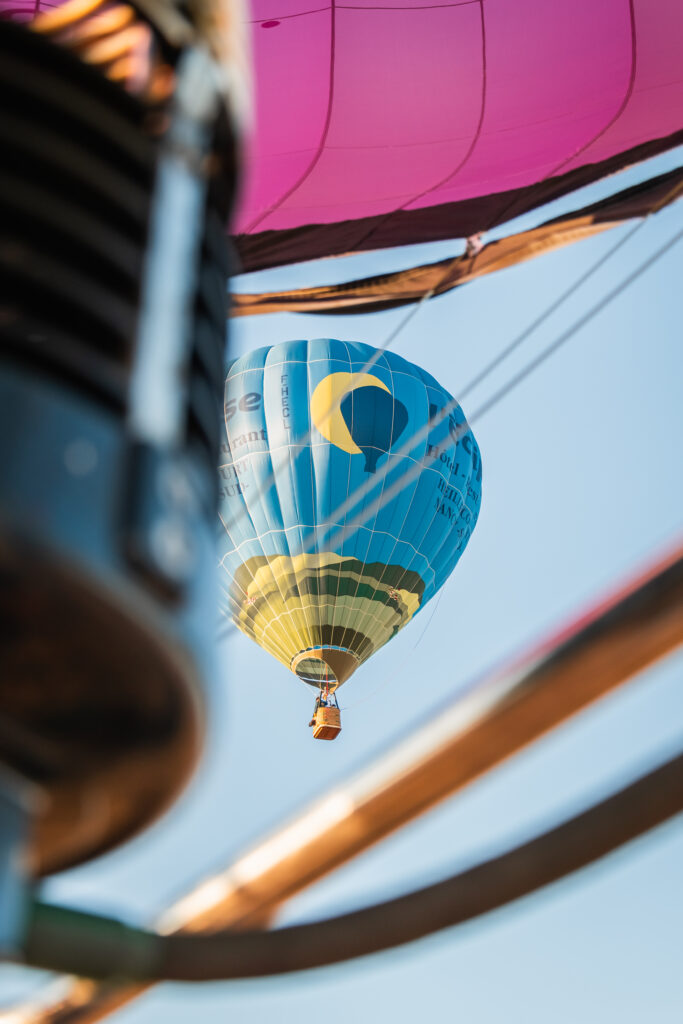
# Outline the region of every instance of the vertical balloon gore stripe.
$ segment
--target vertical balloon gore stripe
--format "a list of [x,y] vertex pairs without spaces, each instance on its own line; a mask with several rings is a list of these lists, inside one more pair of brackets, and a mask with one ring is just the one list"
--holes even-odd
[[[476,523],[481,497],[481,460],[476,442],[452,396],[424,371],[392,353],[383,353],[370,374],[362,372],[375,350],[362,344],[320,339],[311,342],[297,341],[251,352],[231,365],[226,382],[224,464],[221,468],[221,519],[226,527],[221,564],[226,573],[226,610],[239,628],[312,687],[337,687],[413,618],[437,591],[455,566]],[[402,488],[401,480],[411,474],[411,484]],[[437,415],[448,404],[450,416]]]

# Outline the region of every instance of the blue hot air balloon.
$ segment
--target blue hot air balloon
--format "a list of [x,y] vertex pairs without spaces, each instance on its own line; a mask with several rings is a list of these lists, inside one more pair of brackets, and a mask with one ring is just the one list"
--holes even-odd
[[225,433],[221,470],[222,570],[226,612],[245,633],[323,695],[316,711],[327,714],[328,698],[366,660],[418,614],[451,574],[475,526],[480,506],[482,469],[479,449],[463,413],[451,395],[428,373],[397,355],[354,342],[318,339],[288,342],[248,353],[230,365],[225,384]]

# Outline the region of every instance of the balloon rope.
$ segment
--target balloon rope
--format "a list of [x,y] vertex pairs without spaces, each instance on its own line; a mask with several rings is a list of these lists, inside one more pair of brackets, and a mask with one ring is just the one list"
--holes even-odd
[[675,199],[677,195],[683,191],[683,182],[679,182],[625,234],[578,278],[511,342],[505,347],[476,375],[468,383],[460,393],[460,401],[482,382],[496,369],[539,327],[608,261],[618,251],[638,233],[652,216]]
[[[616,252],[636,232],[632,230],[605,254],[585,273],[528,328],[519,335],[508,345],[478,374],[469,382],[460,394],[460,399],[476,387],[491,373],[554,311]],[[569,330],[561,335],[557,343],[551,343],[546,354],[541,357],[541,363],[558,348],[643,272],[650,266],[650,261],[646,261],[615,290],[609,293],[604,302],[598,302],[587,315],[579,318]],[[459,399],[453,399],[436,413],[394,453],[395,459],[406,455],[453,411],[459,406]],[[328,521],[335,521],[351,507],[355,507],[368,493],[379,485],[392,469],[391,459],[373,477],[349,496],[343,504],[331,514]],[[538,364],[535,360],[515,376],[476,411],[471,418],[470,423],[477,421],[534,370]],[[423,468],[420,464],[408,476],[405,481],[399,480],[384,497],[388,501],[410,483]],[[653,262],[677,242],[680,235],[676,236],[652,257]],[[456,431],[455,444],[470,430],[465,421]],[[363,513],[368,516],[374,514],[374,505]]]
[[[471,418],[471,424],[481,419],[539,367],[553,355],[583,327],[624,291],[639,277],[683,238],[683,229],[681,229],[604,296],[515,374],[507,382],[480,405]],[[382,497],[363,509],[364,520],[369,517],[390,501],[424,471],[424,466],[418,462],[411,470],[403,474]],[[456,444],[470,429],[466,420],[456,430],[453,440]],[[367,491],[366,483],[350,499],[355,507]],[[340,535],[345,531],[338,531],[326,542],[332,548],[344,538]],[[450,403],[431,419],[440,422],[444,417]],[[362,525],[359,521],[350,520],[354,526]],[[418,434],[424,436],[425,427]]]
[[[543,323],[624,246],[651,217],[674,199],[683,189],[683,183],[679,182],[627,233],[556,299],[541,314],[470,381],[460,393],[459,399],[453,399],[407,440],[395,454],[398,457],[407,454],[452,412],[460,403],[462,399],[481,383]],[[371,368],[445,281],[456,263],[465,257],[459,254],[446,266],[443,277],[431,288],[422,295],[420,299],[391,331],[382,344],[357,374],[352,377],[346,391],[333,402],[327,415],[332,415],[340,406],[345,397],[353,388],[357,379]],[[353,498],[353,508],[364,495],[380,484],[392,467],[388,462],[375,476],[350,495],[346,502],[332,514],[331,519],[340,517],[348,507],[347,502]],[[275,480],[275,474],[271,472],[258,492],[257,499],[269,490]],[[299,442],[303,448],[309,443],[312,433],[310,429]],[[229,526],[238,523],[238,518],[225,527],[229,534]]]
[[[454,398],[438,411],[417,431],[410,436],[394,454],[394,465],[397,458],[408,455],[415,446],[428,437],[434,427],[438,426],[452,412],[459,407],[463,399],[493,372],[553,313],[565,302],[623,246],[636,234],[648,218],[672,200],[683,188],[683,183],[678,183],[648,214],[604,254],[540,315],[477,374],[473,377],[459,393],[458,399]],[[328,521],[337,521],[364,498],[370,491],[379,486],[392,469],[392,460],[389,459],[373,478],[368,480],[348,496],[344,503],[331,514]],[[464,430],[460,437],[469,429],[464,425]]]
[[[515,351],[520,347],[522,343],[614,256],[644,225],[652,216],[669,203],[683,190],[683,183],[679,183],[628,232],[581,275],[529,325],[507,345],[477,374],[471,379],[459,393],[459,399],[453,399],[438,411],[395,452],[393,461],[389,460],[374,476],[352,492],[347,498],[328,518],[328,523],[340,520],[369,493],[381,484],[391,470],[397,459],[406,455],[457,408],[464,397],[477,387]],[[601,301],[592,307],[588,314],[582,317],[545,350],[537,360],[533,360],[477,410],[470,422],[480,419],[550,355],[625,289],[654,262],[679,240],[680,233],[639,267]],[[407,324],[437,289],[438,285],[428,291],[386,338],[382,348],[373,354],[374,362],[389,347]],[[401,479],[375,504],[378,511],[418,475],[423,467],[419,463],[405,482]],[[455,444],[469,431],[466,420],[456,431]],[[257,498],[271,487],[276,474],[271,473],[260,490]],[[311,430],[300,443],[305,446],[310,439]],[[371,359],[360,373],[372,364]],[[460,257],[456,257],[447,270],[457,261]],[[374,515],[374,506],[368,513]],[[305,545],[303,554],[309,549]],[[338,533],[331,541],[338,539]]]
[[[322,420],[326,420],[339,410],[345,398],[352,392],[363,376],[369,372],[408,324],[412,318],[416,316],[426,302],[430,299],[446,280],[455,264],[465,257],[459,253],[446,267],[443,277],[435,285],[422,295],[420,299],[409,311],[389,334],[381,345],[373,353],[360,370],[352,373],[345,391],[332,401]],[[255,500],[267,493],[273,484],[276,476],[275,472],[271,471],[257,492]],[[313,435],[313,431],[311,427],[295,445],[299,449],[294,456],[294,461],[304,448],[308,447]],[[231,527],[236,526],[245,515],[243,506],[237,516],[224,525],[229,537]]]
[[374,697],[387,686],[390,681],[395,682],[398,674],[402,674],[405,670],[412,662],[416,650],[418,646],[423,640],[426,633],[431,626],[440,603],[446,586],[448,582],[448,578],[440,589],[428,620],[419,636],[413,645],[409,650],[408,655],[402,661],[398,673],[394,671],[387,673],[380,683],[371,691],[349,705],[345,705],[341,710],[345,711],[353,709]]

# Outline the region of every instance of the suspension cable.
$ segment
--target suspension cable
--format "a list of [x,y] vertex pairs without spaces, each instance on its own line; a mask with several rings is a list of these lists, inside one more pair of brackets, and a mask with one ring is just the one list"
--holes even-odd
[[[409,454],[414,446],[427,438],[430,432],[462,404],[463,399],[493,372],[540,326],[585,283],[622,247],[640,230],[649,217],[673,200],[676,194],[683,190],[683,183],[678,183],[649,213],[601,257],[530,324],[495,356],[481,371],[472,378],[459,393],[458,399],[454,398],[439,410],[394,453],[397,458]],[[391,465],[389,461],[378,473],[353,492],[341,506],[332,513],[330,519],[338,520],[372,490],[381,484],[391,470]],[[474,422],[475,417],[484,415],[480,408],[469,421]],[[465,423],[460,438],[469,430]]]
[[[682,228],[665,243],[624,278],[543,349],[477,408],[469,420],[459,425],[454,432],[453,443],[457,444],[459,440],[469,432],[471,424],[477,423],[565,344],[581,329],[629,287],[639,277],[680,241],[683,236]],[[378,498],[363,510],[363,521],[375,515],[423,472],[424,466],[420,461],[407,471]],[[340,518],[357,505],[369,491],[379,486],[390,470],[387,463],[372,481],[367,482],[349,496],[345,502],[330,516],[330,520]],[[442,422],[457,403],[454,399],[440,410],[429,423],[415,433],[415,438],[425,439],[434,423]],[[349,529],[362,525],[357,516],[325,541],[332,549],[346,537]],[[410,439],[411,448],[418,441]],[[325,532],[329,531],[329,526],[322,526]],[[403,453],[403,447],[396,455]]]
[[[380,486],[391,471],[397,459],[406,456],[453,412],[467,396],[498,368],[535,331],[631,240],[650,218],[671,202],[683,189],[683,182],[679,182],[636,224],[582,274],[536,318],[471,379],[459,393],[459,397],[450,400],[405,441],[381,469],[350,494],[329,516],[329,523],[345,520],[344,534],[354,523],[345,523],[348,512],[357,507],[366,495]],[[680,231],[604,297],[528,364],[478,408],[469,421],[456,428],[454,441],[455,445],[470,430],[469,424],[477,422],[568,340],[673,246],[681,237]],[[382,346],[356,375],[364,374],[393,342],[412,318],[440,286],[439,282],[430,289],[389,334]],[[370,517],[381,509],[420,474],[423,467],[419,464],[400,479],[368,509],[364,510],[364,518]],[[276,474],[272,470],[257,493],[256,500],[272,486]],[[353,387],[353,377],[347,391],[333,403],[328,414],[332,414]],[[299,443],[301,447],[295,458],[310,440],[312,433],[310,429]],[[341,530],[326,542],[333,547],[342,534]],[[302,554],[311,551],[312,540],[303,545]],[[447,266],[444,280],[456,261],[462,257],[458,256]],[[225,527],[229,536],[229,526],[239,522],[238,518],[230,521]],[[320,540],[319,530],[315,530],[315,544]]]
[[[406,455],[459,406],[464,398],[506,360],[522,343],[595,274],[638,232],[651,217],[674,199],[683,189],[683,183],[679,182],[627,233],[581,275],[530,324],[495,356],[479,373],[474,376],[460,392],[458,399],[454,398],[431,417],[421,428],[408,438],[394,454],[398,457]],[[381,346],[349,382],[347,390],[333,402],[327,416],[333,414],[353,387],[356,379],[368,371],[395,340],[405,327],[440,286],[439,281],[434,287],[424,294],[418,302],[389,334]],[[391,466],[388,462],[377,474],[354,491],[332,514],[330,519],[340,519],[370,491],[381,484],[391,470]],[[275,472],[271,471],[257,492],[255,501],[270,489],[275,479]],[[311,439],[313,429],[309,429],[297,446],[301,446],[294,456],[295,460]],[[225,524],[226,532],[246,514],[241,508],[238,516]],[[458,255],[446,268],[444,280],[451,270],[453,264],[463,257]],[[641,272],[648,268],[647,262]]]

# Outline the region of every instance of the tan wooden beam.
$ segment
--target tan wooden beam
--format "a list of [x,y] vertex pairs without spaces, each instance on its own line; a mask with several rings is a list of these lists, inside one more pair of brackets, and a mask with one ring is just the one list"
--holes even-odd
[[[670,652],[683,642],[683,544],[519,660],[472,686],[421,727],[350,780],[324,796],[225,870],[204,882],[168,910],[159,923],[160,930],[193,932],[264,925],[286,900],[467,784]],[[146,987],[61,979],[38,998],[2,1016],[3,1024],[80,1024],[98,1020],[142,993]]]

